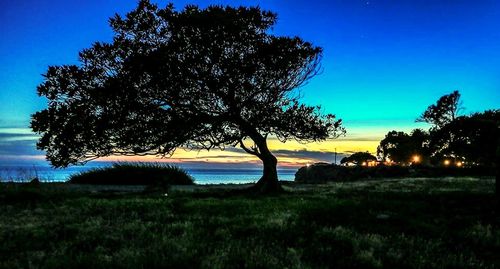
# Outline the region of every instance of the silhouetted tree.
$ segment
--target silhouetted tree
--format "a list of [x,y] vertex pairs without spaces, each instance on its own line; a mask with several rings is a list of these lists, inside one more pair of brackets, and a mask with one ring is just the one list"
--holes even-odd
[[342,164],[351,162],[357,165],[361,165],[362,163],[371,161],[375,161],[378,159],[377,158],[368,152],[357,152],[347,157],[342,158],[340,162]]
[[434,127],[439,128],[454,120],[458,115],[458,114],[461,109],[460,94],[458,91],[454,91],[453,93],[443,96],[438,100],[436,104],[430,105],[426,110],[420,117],[415,120],[418,122],[426,122],[430,124],[434,125]]
[[429,155],[428,151],[429,134],[421,129],[414,129],[410,135],[404,132],[390,131],[380,143],[377,149],[377,154],[383,161],[388,159],[397,163],[408,163],[413,161],[412,157],[417,154],[423,162]]
[[277,160],[268,148],[267,139],[270,134],[282,141],[293,139],[303,142],[317,141],[337,136],[344,131],[339,120],[332,114],[321,114],[319,106],[308,106],[299,103],[299,95],[295,90],[317,74],[322,53],[321,49],[297,37],[284,37],[272,35],[269,30],[276,22],[276,14],[256,8],[211,6],[205,9],[190,5],[177,12],[171,4],[162,9],[147,1],[140,1],[138,7],[124,17],[117,15],[109,21],[115,34],[111,43],[98,42],[80,53],[80,65],[49,66],[43,83],[38,86],[38,94],[48,98],[48,108],[33,115],[31,128],[42,135],[37,148],[46,150],[47,158],[55,167],[63,167],[110,155],[135,155],[156,154],[169,157],[176,148],[201,149],[207,150],[229,146],[238,146],[263,161],[263,175],[256,186],[261,192],[280,190],[276,170]]
[[490,166],[494,166],[496,159],[496,142],[499,136],[500,120],[500,110],[488,110],[481,113],[476,113],[469,116],[464,116],[458,117],[454,120],[438,129],[431,130],[430,135],[431,135],[430,146],[434,156],[438,156],[442,159],[447,157],[464,161],[472,164]]

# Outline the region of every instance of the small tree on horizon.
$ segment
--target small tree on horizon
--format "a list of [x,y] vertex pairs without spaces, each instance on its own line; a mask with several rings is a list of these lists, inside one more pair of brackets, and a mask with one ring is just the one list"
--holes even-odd
[[351,162],[355,164],[356,165],[360,165],[365,162],[376,161],[377,161],[377,158],[368,152],[357,152],[347,157],[342,158],[340,162],[342,164]]
[[240,147],[246,152],[259,158],[263,164],[263,175],[255,186],[262,192],[280,191],[276,169],[277,160],[268,148],[267,139],[271,135],[282,141],[294,139],[300,142],[319,141],[336,137],[345,131],[333,114],[321,114],[320,107],[300,104],[297,89],[318,73],[322,49],[297,37],[272,36],[270,29],[276,22],[276,14],[256,8],[211,6],[205,9],[190,5],[177,12],[171,4],[162,9],[147,1],[140,1],[138,7],[123,17],[118,15],[109,20],[115,35],[111,43],[96,42],[93,46],[80,52],[80,65],[51,66],[44,75],[45,79],[38,87],[38,95],[48,98],[48,108],[32,115],[31,129],[42,135],[36,147],[46,151],[46,157],[54,167],[64,167],[111,155],[150,155],[171,156],[176,148],[198,149],[223,149],[228,146]]

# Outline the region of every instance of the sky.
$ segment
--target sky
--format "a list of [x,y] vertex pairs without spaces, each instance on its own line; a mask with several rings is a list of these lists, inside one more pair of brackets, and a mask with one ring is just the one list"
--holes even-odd
[[[301,89],[304,104],[321,105],[325,113],[333,113],[343,120],[347,132],[346,136],[325,142],[308,144],[290,143],[283,144],[271,138],[269,144],[282,166],[298,166],[318,161],[333,162],[338,151],[337,159],[357,151],[368,151],[374,153],[379,142],[389,130],[409,131],[415,128],[429,128],[424,124],[414,122],[416,118],[442,95],[457,90],[461,92],[465,114],[500,107],[500,1],[490,0],[330,0],[326,1],[304,0],[276,0],[254,1],[207,0],[187,1],[172,1],[178,10],[189,4],[196,4],[202,7],[212,4],[239,6],[257,6],[278,13],[278,21],[272,32],[277,35],[298,36],[323,48],[322,72]],[[46,107],[46,100],[36,95],[36,86],[43,81],[42,75],[49,65],[77,64],[78,52],[96,41],[110,41],[113,35],[107,20],[116,13],[124,14],[136,7],[136,0],[96,0],[76,1],[54,0],[25,0],[21,1],[1,1],[0,9],[0,163],[43,162],[44,153],[35,149],[37,136],[28,129],[31,114]],[[178,150],[170,160],[110,157],[104,160],[142,160],[184,162],[202,165],[242,166],[258,164],[257,159],[230,148],[224,151],[203,152]],[[152,1],[163,7],[167,1]]]

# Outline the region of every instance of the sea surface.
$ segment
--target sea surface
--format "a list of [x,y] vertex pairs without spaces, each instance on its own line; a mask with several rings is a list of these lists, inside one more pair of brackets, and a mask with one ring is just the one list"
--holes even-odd
[[[64,169],[55,169],[46,165],[4,165],[0,164],[0,181],[5,182],[25,182],[37,177],[43,182],[63,182],[68,180],[72,174],[80,173],[92,169],[105,167],[111,165],[106,163],[90,164],[82,166],[74,166]],[[181,167],[185,170],[195,179],[195,183],[200,184],[227,184],[231,183],[240,184],[256,182],[262,174],[262,168],[189,168]],[[293,181],[296,173],[297,169],[287,169],[278,169],[278,176],[280,180],[289,181]]]

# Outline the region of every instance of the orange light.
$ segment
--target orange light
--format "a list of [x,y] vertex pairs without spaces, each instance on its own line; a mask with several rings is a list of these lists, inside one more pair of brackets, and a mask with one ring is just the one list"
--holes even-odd
[[366,166],[368,164],[366,162],[362,162],[362,166]]
[[416,155],[414,155],[413,158],[412,157],[414,163],[416,163],[420,162],[420,156]]
[[444,160],[444,165],[447,166],[450,164],[450,160]]
[[464,164],[461,162],[457,162],[456,165],[458,167],[460,167]]

